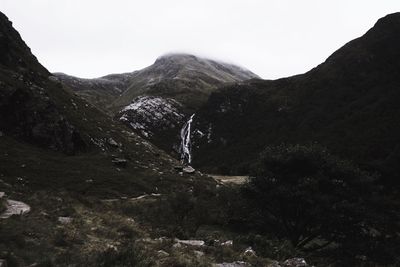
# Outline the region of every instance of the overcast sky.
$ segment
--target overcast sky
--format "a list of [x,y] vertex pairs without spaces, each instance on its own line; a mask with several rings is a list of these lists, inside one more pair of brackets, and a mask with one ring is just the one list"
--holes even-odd
[[52,72],[62,72],[81,77],[98,77],[106,74],[132,71],[151,65],[158,56],[170,52],[185,52],[233,63],[247,68],[266,79],[272,79],[302,73],[321,63],[333,52],[349,41],[365,33],[381,17],[389,13],[400,11],[400,0],[273,0],[145,0],[141,1],[127,0],[0,0],[0,10],[7,15],[40,62]]

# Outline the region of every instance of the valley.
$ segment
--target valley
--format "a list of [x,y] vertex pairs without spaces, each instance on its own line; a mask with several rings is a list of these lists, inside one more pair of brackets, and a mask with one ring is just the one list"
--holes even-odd
[[276,80],[265,80],[243,67],[183,53],[164,54],[144,69],[90,79],[74,77],[64,73],[51,73],[37,60],[7,17],[0,12],[0,266],[192,266],[237,267],[378,266],[398,266],[400,243],[399,157],[400,129],[399,121],[400,55],[400,13],[391,14],[381,19],[364,35],[341,47],[323,63],[304,74]]

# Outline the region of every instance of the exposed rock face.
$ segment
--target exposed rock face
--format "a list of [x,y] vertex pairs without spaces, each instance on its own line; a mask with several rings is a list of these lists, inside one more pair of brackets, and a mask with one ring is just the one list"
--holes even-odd
[[192,246],[200,246],[200,247],[205,245],[205,242],[202,240],[185,240],[175,239],[175,242],[179,244],[187,245]]
[[286,143],[302,143],[317,142],[327,147],[335,154],[390,174],[393,178],[400,176],[400,169],[397,163],[400,159],[400,127],[399,123],[400,107],[397,103],[400,101],[400,54],[400,13],[395,13],[379,20],[374,27],[363,36],[350,42],[337,51],[322,64],[305,74],[273,81],[253,80],[229,86],[212,94],[205,105],[197,112],[194,121],[194,128],[200,130],[205,135],[193,137],[194,159],[194,166],[208,169],[212,171],[232,170],[236,174],[240,173],[247,174],[248,167],[265,146]]
[[213,264],[213,267],[247,267],[251,266],[250,264],[242,261],[234,261],[236,262],[227,263],[223,263]]
[[185,115],[181,112],[182,105],[173,99],[159,97],[145,96],[141,96],[134,99],[132,103],[123,108],[117,115],[119,120],[127,124],[132,128],[140,132],[145,137],[151,137],[158,133],[160,134],[172,129],[178,130]]
[[288,259],[283,262],[282,267],[307,267],[308,265],[304,259],[302,258],[291,258],[293,259]]

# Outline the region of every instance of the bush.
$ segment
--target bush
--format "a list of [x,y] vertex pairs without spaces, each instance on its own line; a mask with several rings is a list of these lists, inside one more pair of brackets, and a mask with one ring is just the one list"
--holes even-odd
[[351,248],[353,253],[366,255],[378,240],[371,232],[379,233],[381,242],[383,233],[388,227],[385,214],[376,209],[371,199],[378,203],[377,199],[384,201],[374,185],[375,177],[361,170],[347,161],[341,160],[333,156],[325,149],[317,145],[313,144],[308,146],[296,145],[283,145],[266,148],[252,169],[252,177],[249,184],[243,190],[244,195],[252,207],[253,219],[259,230],[274,233],[282,238],[288,238],[295,248],[306,250],[317,250],[333,244],[337,247]]

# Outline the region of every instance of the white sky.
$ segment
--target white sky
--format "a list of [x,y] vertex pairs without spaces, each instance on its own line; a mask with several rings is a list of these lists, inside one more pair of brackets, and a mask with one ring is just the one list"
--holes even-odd
[[40,62],[52,72],[58,71],[81,77],[96,77],[108,74],[137,70],[152,64],[158,56],[170,52],[186,52],[237,64],[247,68],[264,78],[271,79],[302,73],[323,62],[329,55],[347,42],[365,33],[381,17],[389,13],[400,11],[400,0],[223,0],[30,0],[0,0],[0,11],[7,15]]

